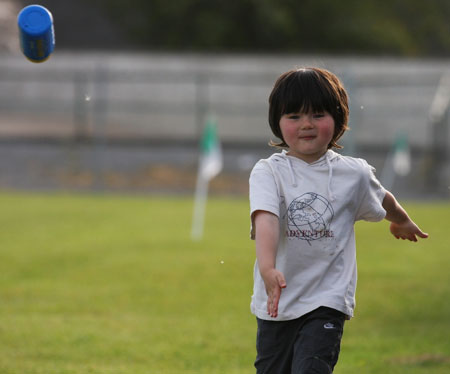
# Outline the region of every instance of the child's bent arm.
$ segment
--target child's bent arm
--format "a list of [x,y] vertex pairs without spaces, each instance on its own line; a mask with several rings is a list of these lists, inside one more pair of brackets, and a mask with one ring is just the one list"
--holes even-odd
[[268,297],[267,308],[268,314],[272,317],[278,316],[278,304],[280,297],[282,288],[286,288],[286,282],[282,273],[275,268],[276,258],[279,236],[279,224],[278,217],[273,214],[266,211],[258,211],[254,213],[255,235],[256,255],[260,272],[265,284],[266,290]]
[[419,228],[410,218],[407,213],[391,193],[387,191],[384,199],[382,204],[384,209],[386,210],[386,214],[385,219],[391,222],[390,229],[391,233],[398,239],[407,239],[411,241],[417,241],[417,236],[423,238],[427,238],[428,234],[422,232]]

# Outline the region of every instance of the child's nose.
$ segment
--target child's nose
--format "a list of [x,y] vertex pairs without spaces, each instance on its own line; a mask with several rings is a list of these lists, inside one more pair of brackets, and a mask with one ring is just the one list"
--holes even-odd
[[313,127],[312,121],[311,120],[308,116],[304,116],[301,120],[300,124],[300,128],[303,129],[309,129]]

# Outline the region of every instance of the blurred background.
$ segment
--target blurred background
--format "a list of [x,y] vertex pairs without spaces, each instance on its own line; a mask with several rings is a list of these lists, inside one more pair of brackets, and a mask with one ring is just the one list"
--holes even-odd
[[[446,198],[450,197],[449,136],[450,63],[450,2],[443,0],[369,0],[364,2],[353,0],[263,0],[222,1],[190,0],[165,1],[157,0],[44,0],[40,1],[0,0],[0,189],[90,191],[132,193],[172,193],[189,194],[194,191],[199,152],[199,141],[205,121],[212,116],[217,123],[224,159],[222,173],[211,182],[211,193],[246,195],[249,172],[256,161],[275,152],[267,144],[272,137],[267,123],[268,97],[275,80],[282,72],[296,67],[315,65],[331,70],[343,80],[351,100],[350,131],[344,136],[342,153],[365,158],[374,166],[383,184],[401,198]],[[56,39],[55,51],[47,62],[32,64],[20,52],[16,15],[25,6],[35,2],[47,7],[53,14]]]

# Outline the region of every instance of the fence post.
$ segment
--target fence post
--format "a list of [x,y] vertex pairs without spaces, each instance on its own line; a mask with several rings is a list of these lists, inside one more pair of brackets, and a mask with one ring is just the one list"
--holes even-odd
[[107,119],[106,121],[108,102],[108,70],[103,66],[97,65],[94,75],[93,115],[93,139],[94,150],[93,153],[94,158],[93,162],[94,170],[94,184],[96,188],[101,190],[104,189],[104,178],[106,154],[106,144],[107,138],[106,131]]
[[78,72],[80,71],[74,73],[74,77],[73,81],[74,87],[74,103],[73,108],[74,130],[74,135],[75,141],[84,140],[88,138],[88,124],[87,105],[86,101],[89,101],[90,99],[86,92],[87,84],[87,77],[85,72]]
[[431,106],[429,115],[432,138],[431,148],[429,152],[428,173],[428,182],[430,190],[439,193],[443,192],[448,194],[448,188],[447,184],[449,175],[449,171],[447,165],[449,139],[450,103],[450,71],[443,74],[441,78],[433,101]]
[[195,111],[196,131],[195,138],[199,140],[203,130],[204,124],[209,111],[210,102],[209,97],[210,94],[209,89],[209,78],[206,74],[202,73],[198,73],[195,78],[196,92],[196,99],[195,104],[196,106]]
[[343,153],[350,156],[354,156],[357,152],[356,145],[356,132],[358,132],[357,128],[362,126],[363,122],[362,117],[362,113],[363,105],[359,102],[357,92],[358,88],[352,75],[348,70],[345,70],[343,74],[343,80],[347,90],[349,98],[352,97],[355,101],[349,100],[349,112],[348,125],[350,129],[340,141],[344,146]]

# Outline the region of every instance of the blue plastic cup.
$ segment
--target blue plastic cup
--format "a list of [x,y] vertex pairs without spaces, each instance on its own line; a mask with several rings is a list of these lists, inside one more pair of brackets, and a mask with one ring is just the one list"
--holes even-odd
[[38,63],[45,61],[54,50],[55,40],[52,14],[44,7],[39,5],[29,5],[21,10],[18,16],[18,24],[20,35],[20,41],[22,52],[30,61]]

